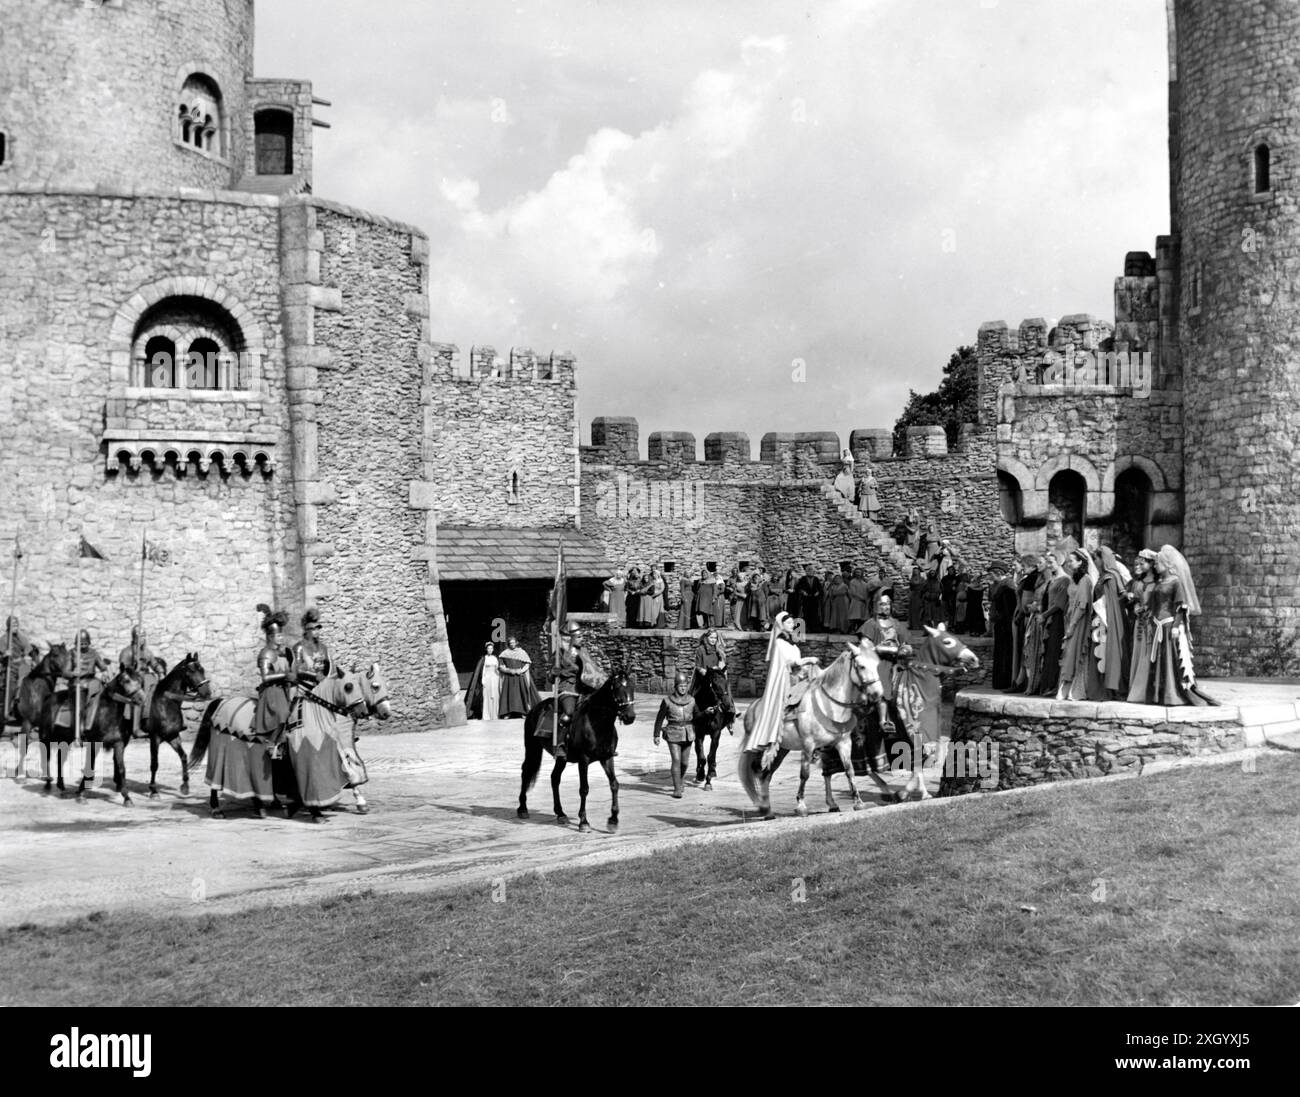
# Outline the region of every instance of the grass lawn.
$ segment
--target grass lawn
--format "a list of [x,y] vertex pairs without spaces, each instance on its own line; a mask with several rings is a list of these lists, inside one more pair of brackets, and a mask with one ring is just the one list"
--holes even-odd
[[1271,753],[1259,756],[1254,774],[1233,766],[1195,768],[1111,784],[1081,782],[1030,796],[976,798],[942,810],[905,812],[857,825],[804,831],[795,826],[761,840],[673,850],[647,859],[506,882],[423,896],[367,896],[298,907],[186,919],[97,914],[58,927],[25,927],[4,934],[0,1004],[800,1004],[1179,1005],[1296,1003],[1300,994],[1300,757]]

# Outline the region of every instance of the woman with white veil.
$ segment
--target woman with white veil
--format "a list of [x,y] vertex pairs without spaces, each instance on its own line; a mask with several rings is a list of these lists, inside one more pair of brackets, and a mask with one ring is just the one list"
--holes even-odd
[[780,743],[784,713],[795,677],[803,667],[818,666],[817,658],[802,658],[800,650],[794,641],[794,622],[787,612],[779,613],[771,628],[767,657],[768,671],[763,693],[754,706],[755,712],[753,722],[741,748],[742,752],[763,752],[762,764],[765,768],[769,766]]
[[1193,705],[1202,706],[1217,704],[1198,688],[1193,668],[1190,615],[1200,615],[1201,609],[1186,560],[1174,547],[1166,545],[1160,549],[1155,562],[1156,582],[1151,594],[1151,612],[1154,634],[1150,652],[1152,703],[1169,706]]

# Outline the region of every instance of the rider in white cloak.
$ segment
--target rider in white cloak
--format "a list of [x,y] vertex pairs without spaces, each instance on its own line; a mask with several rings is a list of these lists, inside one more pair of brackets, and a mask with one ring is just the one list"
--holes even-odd
[[768,672],[762,696],[756,703],[752,726],[741,748],[743,752],[763,751],[763,767],[769,767],[780,743],[784,713],[787,706],[797,701],[816,674],[804,669],[819,667],[817,658],[803,658],[794,640],[794,621],[787,612],[779,613],[772,626],[767,656]]

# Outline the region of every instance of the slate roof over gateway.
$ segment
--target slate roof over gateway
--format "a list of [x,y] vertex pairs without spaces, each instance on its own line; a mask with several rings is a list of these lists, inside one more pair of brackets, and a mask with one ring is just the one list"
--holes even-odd
[[567,577],[572,578],[609,578],[615,571],[598,544],[577,530],[569,528],[472,528],[439,526],[437,532],[437,561],[440,581],[487,581],[537,579],[554,580],[558,542],[563,539]]

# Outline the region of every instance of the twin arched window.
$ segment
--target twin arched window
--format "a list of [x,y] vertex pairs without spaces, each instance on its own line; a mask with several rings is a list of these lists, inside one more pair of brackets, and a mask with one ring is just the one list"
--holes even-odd
[[252,386],[251,367],[242,354],[243,344],[237,325],[219,306],[200,298],[174,297],[161,301],[146,313],[137,326],[134,342],[132,385],[140,388],[186,390],[247,390]]
[[225,156],[221,92],[216,83],[204,74],[196,73],[189,76],[182,86],[177,116],[177,140],[184,145],[217,157]]

